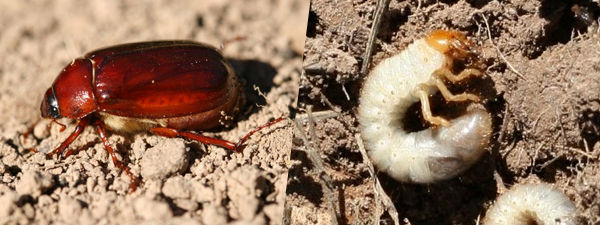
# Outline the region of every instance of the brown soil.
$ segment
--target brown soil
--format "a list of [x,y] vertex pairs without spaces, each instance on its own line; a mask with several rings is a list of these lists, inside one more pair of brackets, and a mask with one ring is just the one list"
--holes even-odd
[[[94,49],[120,43],[166,39],[189,39],[217,46],[242,35],[245,39],[227,45],[223,51],[245,83],[246,102],[232,127],[217,129],[204,134],[235,141],[252,129],[284,114],[288,115],[297,95],[308,8],[306,1],[210,1],[55,1],[38,0],[34,1],[0,1],[0,112],[0,224],[198,224],[281,224],[292,130],[287,120],[253,136],[242,154],[235,154],[221,148],[178,139],[169,139],[144,133],[127,136],[112,134],[109,140],[123,157],[134,174],[143,181],[134,193],[128,194],[129,178],[111,162],[94,129],[89,126],[70,147],[81,150],[78,154],[64,159],[46,157],[45,153],[58,146],[74,128],[73,122],[65,119],[68,128],[62,133],[57,125],[46,131],[47,121],[40,122],[26,140],[22,141],[22,135],[40,115],[39,106],[42,96],[60,70],[74,58]],[[28,152],[29,147],[34,147],[39,153]]]
[[[383,17],[374,47],[371,68],[380,61],[401,51],[410,43],[434,29],[454,29],[466,33],[481,49],[481,57],[486,67],[486,76],[467,87],[455,87],[456,90],[466,89],[485,97],[483,103],[494,117],[495,130],[489,152],[467,172],[457,178],[429,185],[400,184],[384,174],[377,174],[386,194],[391,198],[398,212],[400,221],[409,224],[475,224],[485,213],[504,185],[508,187],[518,183],[548,182],[565,192],[576,205],[584,224],[600,224],[600,118],[600,33],[597,22],[600,11],[599,2],[587,1],[527,1],[523,0],[499,1],[460,0],[456,1],[392,1]],[[292,155],[293,166],[290,170],[287,193],[286,215],[292,224],[316,223],[328,225],[335,214],[330,201],[339,202],[342,224],[371,224],[384,209],[376,198],[380,199],[361,155],[355,136],[359,131],[355,115],[363,76],[359,73],[377,1],[345,1],[313,0],[309,14],[304,66],[307,74],[301,78],[299,102],[300,110],[312,107],[314,114],[327,110],[339,111],[341,115],[316,122],[313,139],[308,131],[309,143],[302,142],[301,135],[296,135]],[[325,196],[327,191],[322,184],[326,178],[309,158],[307,151],[311,146],[318,151],[323,162],[323,171],[331,177],[334,197]],[[453,106],[440,101],[434,107],[434,113]],[[391,216],[384,212],[381,218],[385,224],[392,224]],[[490,41],[483,15],[488,19],[491,37]],[[305,132],[312,129],[304,122]],[[501,179],[493,179],[495,170]]]

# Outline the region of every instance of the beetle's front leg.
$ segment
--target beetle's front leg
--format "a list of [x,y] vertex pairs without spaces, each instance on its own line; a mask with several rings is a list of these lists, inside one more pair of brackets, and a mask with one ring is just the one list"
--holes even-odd
[[114,165],[122,170],[129,176],[131,181],[130,186],[130,192],[134,192],[136,189],[136,179],[132,172],[131,173],[130,168],[124,165],[120,162],[116,156],[115,152],[110,145],[110,144],[107,137],[104,126],[105,126],[103,122],[98,120],[95,123],[98,132],[105,147],[105,148],[109,153],[112,159]]
[[46,155],[51,156],[58,153],[60,156],[66,148],[80,135],[83,130],[89,123],[89,119],[87,118],[82,118],[78,123],[75,129],[69,136],[66,140],[62,142],[60,146],[55,149]]

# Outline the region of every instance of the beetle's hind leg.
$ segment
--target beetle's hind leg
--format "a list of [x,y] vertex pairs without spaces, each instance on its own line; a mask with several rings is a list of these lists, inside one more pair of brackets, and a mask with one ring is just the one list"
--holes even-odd
[[216,138],[214,138],[198,134],[185,131],[180,131],[176,129],[163,127],[156,127],[149,130],[154,134],[171,138],[180,137],[197,141],[202,143],[216,145],[237,152],[236,148],[235,143],[228,141]]
[[150,133],[151,132],[158,135],[167,137],[171,138],[180,137],[197,141],[206,144],[216,145],[230,150],[238,153],[242,152],[244,147],[244,143],[248,140],[250,136],[261,130],[274,124],[284,120],[283,116],[280,117],[261,126],[249,132],[236,143],[216,138],[209,137],[202,135],[185,131],[180,131],[176,129],[163,127],[157,127],[150,129]]

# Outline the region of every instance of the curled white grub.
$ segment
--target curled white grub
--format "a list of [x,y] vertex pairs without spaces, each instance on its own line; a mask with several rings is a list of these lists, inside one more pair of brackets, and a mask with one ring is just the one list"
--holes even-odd
[[[444,79],[454,83],[473,76],[482,75],[478,69],[468,68],[456,75],[451,72],[454,60],[469,60],[477,56],[470,43],[460,32],[439,30],[431,33],[425,38],[416,41],[399,54],[384,60],[371,71],[363,86],[358,111],[361,133],[370,156],[374,164],[381,170],[400,182],[427,183],[453,178],[467,169],[483,154],[491,136],[492,124],[490,115],[484,110],[472,110],[453,120],[449,121],[441,117],[431,115],[428,97],[439,90],[447,101],[479,101],[478,96],[468,93],[452,94],[444,84]],[[416,132],[409,132],[403,129],[402,122],[408,108],[413,104],[420,101],[424,119],[435,126],[428,129]]]
[[513,187],[498,198],[492,207],[488,210],[484,219],[484,225],[572,225],[579,224],[576,217],[576,209],[574,205],[565,194],[555,189],[550,184],[520,184]]

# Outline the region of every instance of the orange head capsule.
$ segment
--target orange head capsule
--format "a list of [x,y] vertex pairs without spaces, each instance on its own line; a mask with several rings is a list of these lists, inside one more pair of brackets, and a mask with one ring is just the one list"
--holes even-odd
[[473,57],[477,54],[477,50],[474,48],[472,43],[467,39],[465,35],[457,31],[439,30],[435,30],[429,34],[426,38],[427,43],[432,47],[437,50],[454,59],[465,59]]

